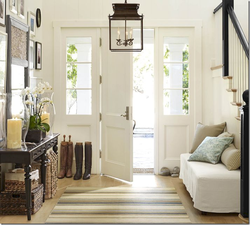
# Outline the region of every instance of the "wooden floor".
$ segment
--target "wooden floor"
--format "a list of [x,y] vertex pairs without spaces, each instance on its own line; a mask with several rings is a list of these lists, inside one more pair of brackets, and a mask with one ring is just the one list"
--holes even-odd
[[146,175],[134,175],[134,180],[132,183],[126,182],[106,176],[92,175],[90,180],[80,180],[76,181],[71,178],[66,178],[59,180],[58,185],[58,190],[56,196],[52,199],[46,200],[41,209],[34,215],[32,215],[31,221],[27,221],[27,216],[0,216],[0,223],[44,223],[60,197],[63,193],[67,186],[72,186],[77,187],[81,186],[90,187],[104,187],[123,186],[146,187],[175,187],[184,206],[189,216],[192,223],[211,223],[222,224],[243,223],[243,221],[239,219],[238,214],[221,214],[209,213],[206,215],[201,215],[200,211],[195,209],[190,196],[182,182],[179,178],[168,177],[164,176]]

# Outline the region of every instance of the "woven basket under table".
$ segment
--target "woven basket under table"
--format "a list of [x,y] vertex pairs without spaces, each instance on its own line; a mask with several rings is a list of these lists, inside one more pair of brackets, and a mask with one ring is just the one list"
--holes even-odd
[[[48,151],[47,157],[48,159],[46,173],[46,186],[45,195],[45,199],[49,199],[54,197],[57,191],[57,181],[58,183],[57,173],[58,157],[56,153],[52,150],[50,151]],[[41,177],[40,165],[42,165],[39,163],[36,163],[32,164],[32,169],[38,169],[40,174],[39,177]],[[41,180],[39,179],[40,180],[39,183],[41,183]]]
[[[18,192],[23,191],[24,193],[25,189],[25,181],[11,180],[5,180],[5,189],[6,193],[8,191],[12,192],[16,192],[16,191]],[[31,180],[31,188],[32,190],[38,187],[39,183],[38,184],[38,180]]]
[[[5,192],[5,191],[0,193],[0,214],[3,215],[24,215],[27,213],[26,204],[26,196],[25,192]],[[31,191],[32,198],[32,202],[31,213],[33,214],[37,212],[42,206],[43,202],[43,185],[39,183],[39,186]]]

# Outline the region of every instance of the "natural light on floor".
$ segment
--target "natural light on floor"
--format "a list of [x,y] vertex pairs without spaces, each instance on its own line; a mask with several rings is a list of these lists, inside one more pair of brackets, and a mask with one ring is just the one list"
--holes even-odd
[[[154,29],[144,29],[144,50],[141,52],[133,54],[133,78],[134,76],[133,85],[133,114],[136,125],[134,130],[133,147],[133,159],[134,159],[133,163],[134,173],[153,173],[154,163]],[[136,29],[133,34],[136,35]]]

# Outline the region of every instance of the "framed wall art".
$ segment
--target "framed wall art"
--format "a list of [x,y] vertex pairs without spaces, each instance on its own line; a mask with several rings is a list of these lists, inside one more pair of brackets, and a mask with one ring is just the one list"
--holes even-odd
[[35,69],[40,70],[42,69],[42,44],[40,42],[36,42],[35,49],[36,49],[35,54]]
[[30,28],[30,35],[34,37],[35,37],[36,27],[36,15],[32,12],[28,12],[28,25]]
[[5,22],[6,12],[6,6],[5,8],[6,3],[5,5],[6,0],[0,0],[0,24],[1,26],[5,26]]
[[18,16],[23,19],[25,18],[24,13],[24,3],[25,5],[24,0],[18,0]]
[[17,1],[19,0],[9,0],[10,11],[15,14],[17,14],[17,3],[18,5]]

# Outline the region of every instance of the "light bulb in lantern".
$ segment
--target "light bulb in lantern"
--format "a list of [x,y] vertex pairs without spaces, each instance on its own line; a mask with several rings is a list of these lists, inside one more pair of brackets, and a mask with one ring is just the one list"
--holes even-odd
[[120,39],[120,31],[118,27],[117,35],[117,39]]
[[132,38],[133,34],[132,36],[133,32],[131,27],[130,32],[130,39],[132,39]]

